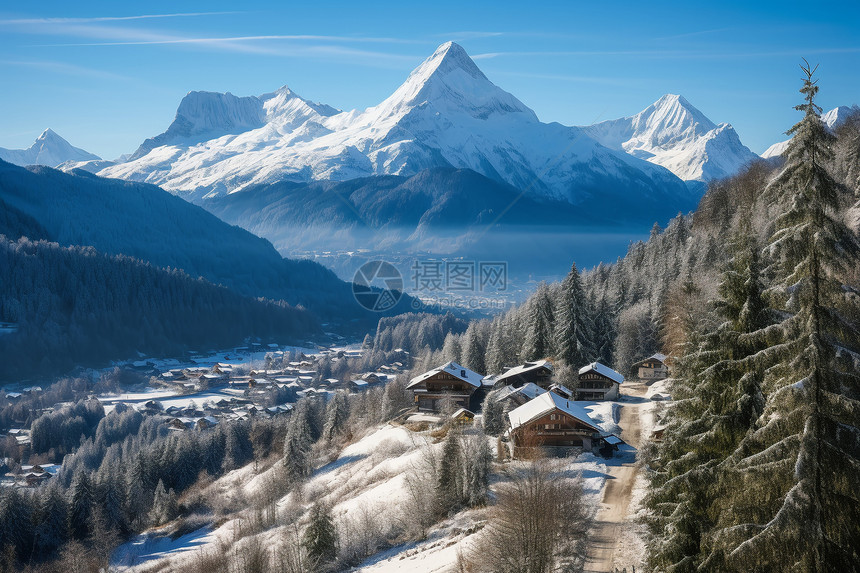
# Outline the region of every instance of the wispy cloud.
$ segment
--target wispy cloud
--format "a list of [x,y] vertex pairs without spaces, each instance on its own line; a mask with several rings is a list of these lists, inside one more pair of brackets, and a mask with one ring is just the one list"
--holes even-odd
[[126,16],[82,17],[56,17],[34,18],[10,19],[0,20],[0,25],[26,25],[55,24],[79,24],[109,22],[115,22],[139,20],[194,17],[205,16],[238,14],[243,12],[231,11],[224,11],[220,12],[196,12],[182,13],[150,14]]
[[591,56],[629,56],[633,55],[654,56],[671,56],[684,54],[684,51],[666,50],[578,50],[574,51],[507,51],[480,53],[472,56],[472,58],[477,60],[504,57],[568,57]]
[[847,47],[823,48],[790,48],[767,51],[755,51],[739,49],[735,51],[710,50],[608,50],[556,51],[513,51],[491,52],[476,54],[471,57],[476,60],[480,60],[507,57],[612,57],[617,56],[656,59],[737,59],[816,55],[860,52],[860,47]]
[[133,81],[133,78],[101,70],[76,65],[63,62],[49,61],[17,60],[0,60],[0,67],[7,66],[19,67],[37,69],[71,76],[92,78],[99,79]]
[[667,36],[655,38],[656,41],[677,40],[697,37],[721,33],[739,29],[735,27],[720,27],[722,28],[717,28],[702,30],[691,32]]
[[41,44],[36,47],[101,46],[146,45],[179,44],[208,44],[277,41],[320,41],[350,43],[415,43],[415,41],[395,38],[344,36],[306,35],[252,35],[248,36],[216,37],[203,37],[158,36],[154,39],[146,39],[123,41],[99,42],[67,43]]

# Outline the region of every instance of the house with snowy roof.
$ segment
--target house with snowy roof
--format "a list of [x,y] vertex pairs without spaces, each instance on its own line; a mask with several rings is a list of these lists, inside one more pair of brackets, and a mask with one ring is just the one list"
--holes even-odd
[[578,376],[577,400],[617,400],[620,394],[620,386],[624,380],[624,376],[612,369],[598,362],[594,362],[579,369]]
[[660,380],[668,377],[667,356],[661,353],[656,353],[648,357],[633,364],[632,368],[639,379],[648,380]]
[[501,392],[498,399],[499,402],[508,401],[512,403],[515,407],[521,405],[548,391],[533,383],[530,382],[518,388],[511,386],[505,387]]
[[484,392],[478,392],[482,387],[482,381],[484,376],[468,369],[452,361],[413,378],[406,387],[413,392],[415,401],[419,411],[440,413],[449,405],[455,409],[464,408],[474,411],[479,407]]
[[544,389],[548,389],[552,382],[553,366],[551,362],[547,360],[539,360],[525,363],[508,369],[503,373],[497,376],[495,384],[499,386],[501,385],[519,387],[529,383],[534,384]]
[[601,430],[581,404],[564,398],[553,392],[544,392],[532,400],[508,412],[509,429],[508,434],[513,444],[515,456],[526,452],[532,448],[557,448],[580,447],[587,451],[604,446],[605,439],[601,435]]

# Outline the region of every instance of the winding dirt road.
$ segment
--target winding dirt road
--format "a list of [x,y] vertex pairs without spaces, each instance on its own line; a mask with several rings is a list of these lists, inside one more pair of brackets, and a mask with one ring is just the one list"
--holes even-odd
[[[634,484],[636,479],[635,452],[628,452],[623,455],[621,464],[607,466],[608,477],[605,483],[601,506],[596,515],[588,546],[588,553],[584,569],[584,573],[605,573],[615,571],[615,567],[625,565],[615,563],[621,531],[628,513]],[[630,397],[627,401],[620,402],[621,406],[619,425],[621,429],[621,438],[629,445],[638,450],[641,442],[640,411],[643,405],[649,403],[644,398],[647,388],[642,382],[633,381],[622,384],[623,395]]]

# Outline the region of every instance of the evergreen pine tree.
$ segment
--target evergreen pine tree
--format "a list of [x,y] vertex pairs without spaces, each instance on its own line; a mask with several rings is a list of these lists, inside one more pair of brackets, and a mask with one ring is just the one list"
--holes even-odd
[[124,513],[125,501],[125,489],[119,479],[118,475],[111,471],[109,471],[101,476],[97,489],[98,494],[97,498],[99,507],[100,505],[105,527],[121,535],[126,533],[128,530],[125,511]]
[[559,297],[554,336],[557,357],[574,367],[578,367],[592,362],[596,356],[594,344],[595,340],[594,326],[588,302],[583,289],[577,267],[573,264],[568,274],[562,282]]
[[321,566],[334,560],[337,555],[337,534],[331,514],[327,507],[318,502],[313,505],[311,509],[310,522],[303,536],[303,545],[306,551],[308,558],[316,568],[321,568]]
[[177,498],[173,489],[167,490],[162,480],[159,480],[154,493],[152,505],[149,516],[150,522],[154,525],[161,525],[170,521],[176,517],[178,509],[177,504]]
[[90,532],[91,517],[95,500],[95,493],[88,471],[80,470],[75,473],[70,489],[69,498],[68,528],[72,536],[78,540],[85,540]]
[[541,283],[534,294],[527,303],[526,336],[522,349],[523,359],[528,361],[541,359],[549,356],[553,349],[554,311],[549,289],[546,283]]
[[463,480],[461,469],[463,465],[461,448],[458,433],[450,428],[443,447],[436,478],[435,493],[437,510],[440,517],[445,517],[460,507],[462,502]]
[[314,440],[312,436],[310,402],[307,398],[297,403],[289,422],[284,447],[284,465],[287,477],[292,482],[298,482],[310,475],[311,467],[310,453]]
[[59,486],[51,483],[43,492],[36,522],[35,539],[37,553],[43,555],[50,555],[65,543],[68,538],[68,508],[66,500]]
[[462,355],[462,365],[474,371],[481,373],[486,371],[485,359],[486,349],[480,332],[483,328],[484,323],[479,321],[472,321],[463,336]]
[[338,391],[331,399],[328,403],[326,409],[326,420],[323,432],[323,438],[328,441],[331,441],[344,432],[346,428],[346,423],[349,416],[349,402],[346,392]]
[[593,305],[594,311],[594,341],[595,339],[594,349],[596,360],[606,365],[613,365],[613,349],[615,341],[615,318],[613,310],[604,292],[599,304]]
[[[717,328],[703,334],[696,332],[693,324],[686,325],[691,332],[675,367],[677,375],[672,384],[673,401],[668,411],[664,439],[653,462],[652,489],[645,503],[651,510],[650,523],[654,536],[648,560],[656,570],[696,571],[709,552],[707,537],[721,508],[724,496],[714,484],[719,481],[719,464],[728,458],[749,430],[761,411],[760,372],[751,357],[762,347],[751,342],[769,323],[769,314],[762,297],[762,285],[758,278],[757,248],[741,232],[734,257],[725,272],[718,290],[722,298],[715,303],[713,313],[718,315]],[[733,487],[729,481],[724,487]]]
[[467,436],[463,441],[463,450],[462,460],[464,464],[463,502],[469,507],[476,507],[486,503],[489,486],[489,478],[491,469],[492,453],[486,436],[480,433]]
[[804,103],[796,107],[805,117],[788,132],[794,136],[786,152],[786,165],[765,191],[768,199],[787,208],[777,219],[769,250],[774,259],[776,284],[770,293],[784,320],[767,332],[774,343],[760,359],[768,367],[763,387],[767,402],[757,428],[743,440],[730,463],[730,514],[722,516],[714,535],[714,551],[730,570],[855,571],[860,560],[860,505],[856,492],[860,491],[860,427],[860,374],[860,337],[857,326],[846,317],[856,316],[856,297],[848,296],[843,284],[860,259],[857,237],[845,227],[837,213],[840,203],[838,186],[826,169],[832,138],[821,121],[815,99],[818,90],[811,65],[802,65]]
[[497,401],[497,393],[491,392],[487,396],[484,401],[482,409],[482,418],[483,430],[487,435],[498,436],[504,431],[504,422],[503,417],[504,413],[503,406]]
[[502,317],[498,316],[491,322],[489,342],[487,346],[486,357],[484,366],[487,374],[500,373],[504,365],[505,359],[503,345],[504,327]]

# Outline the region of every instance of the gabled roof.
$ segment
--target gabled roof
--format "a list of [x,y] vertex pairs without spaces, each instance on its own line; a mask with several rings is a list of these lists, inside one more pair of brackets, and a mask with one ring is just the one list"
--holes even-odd
[[510,368],[496,378],[499,380],[518,375],[541,368],[546,368],[553,372],[553,364],[547,360],[538,360],[540,361],[526,362],[520,365]]
[[451,415],[451,418],[456,418],[462,415],[467,415],[473,417],[475,416],[475,413],[471,411],[466,408],[460,408]]
[[517,428],[554,410],[558,410],[578,420],[598,432],[601,431],[582,406],[573,401],[568,400],[552,392],[547,392],[522,405],[508,413],[512,431]]
[[549,390],[566,398],[570,398],[575,394],[571,390],[564,386],[560,384],[554,384],[550,386]]
[[408,389],[418,384],[443,371],[477,388],[481,386],[484,376],[468,369],[452,361],[444,365],[424,373],[412,379],[407,386]]
[[635,363],[634,362],[634,366],[642,363],[649,360],[654,359],[664,364],[666,363],[667,357],[665,354],[660,353],[656,353]]
[[530,382],[519,388],[508,387],[512,389],[499,398],[499,400],[506,399],[520,394],[530,400],[548,391]]
[[589,371],[593,371],[620,384],[624,382],[624,376],[612,369],[598,362],[594,362],[579,369],[578,373],[581,375]]

